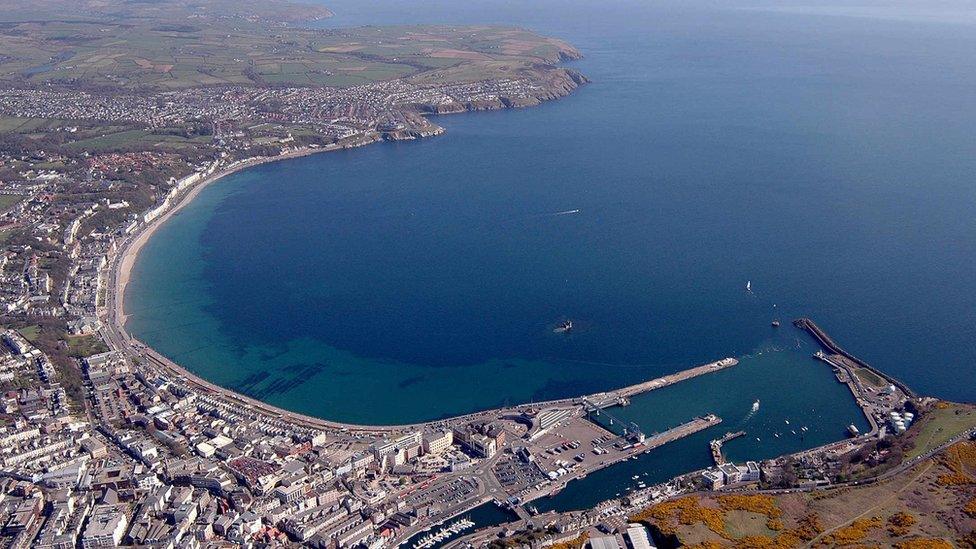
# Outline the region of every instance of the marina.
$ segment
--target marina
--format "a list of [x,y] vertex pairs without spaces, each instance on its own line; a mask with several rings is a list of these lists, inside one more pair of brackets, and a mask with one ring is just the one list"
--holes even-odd
[[[0,95],[1,309],[0,375],[5,385],[2,460],[4,516],[0,547],[201,545],[359,549],[529,548],[584,549],[837,543],[870,516],[864,545],[959,544],[976,536],[960,510],[973,495],[968,460],[976,437],[973,379],[974,239],[969,237],[975,193],[971,96],[958,91],[976,89],[972,26],[954,9],[732,3],[567,2],[338,0],[239,2],[88,3],[78,18],[67,0],[51,0],[45,8],[14,1],[5,12],[6,88]],[[667,510],[650,506],[686,495]]]
[[[853,422],[864,432],[870,427],[847,387],[837,383],[830,371],[810,357],[814,349],[811,341],[808,347],[798,352],[765,353],[753,358],[743,358],[736,367],[634,397],[628,406],[611,409],[618,425],[636,422],[647,434],[684,421],[681,417],[703,412],[706,407],[725,419],[730,431],[746,430],[748,435],[735,438],[721,449],[726,460],[738,463],[769,458],[846,438],[846,427]],[[557,496],[536,500],[540,511],[586,508],[599,500],[623,496],[639,480],[649,486],[666,481],[692,469],[704,469],[714,465],[709,443],[725,432],[712,429],[699,432],[671,443],[659,450],[638,454],[638,459],[622,461],[613,467],[591,473],[587,478],[571,482]],[[795,428],[796,435],[775,437],[775,433],[782,433],[785,419],[802,417],[805,425]],[[731,385],[749,397],[730,399],[720,397]],[[783,390],[796,384],[811,390],[801,392]],[[738,379],[753,380],[747,385],[736,385]],[[752,413],[757,395],[762,406]],[[608,423],[604,416],[594,416],[604,424]]]
[[429,549],[455,535],[475,526],[475,523],[468,518],[463,518],[422,537],[417,542],[412,545],[413,549]]

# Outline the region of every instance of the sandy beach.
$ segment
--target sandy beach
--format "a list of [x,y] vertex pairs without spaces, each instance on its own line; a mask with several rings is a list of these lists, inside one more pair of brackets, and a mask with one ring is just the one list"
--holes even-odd
[[120,250],[113,292],[115,296],[114,305],[114,318],[120,328],[124,327],[127,318],[124,305],[125,289],[130,279],[132,268],[141,249],[164,223],[189,203],[205,188],[223,178],[244,169],[251,168],[262,164],[292,159],[319,153],[330,152],[363,146],[380,141],[378,134],[374,139],[365,141],[352,146],[329,146],[317,148],[307,148],[290,151],[274,157],[259,157],[245,160],[217,172],[203,179],[177,198],[173,206],[160,216],[138,230],[134,237]]

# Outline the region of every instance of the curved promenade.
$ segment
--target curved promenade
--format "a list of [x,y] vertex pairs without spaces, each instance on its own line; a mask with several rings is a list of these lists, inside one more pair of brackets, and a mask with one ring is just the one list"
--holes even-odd
[[175,375],[202,392],[215,395],[273,417],[294,422],[299,425],[324,430],[350,430],[374,432],[386,432],[404,429],[410,426],[366,426],[334,422],[278,408],[211,383],[197,376],[133,337],[125,330],[124,294],[135,259],[141,249],[158,228],[197,196],[206,186],[238,171],[265,163],[294,158],[338,149],[338,147],[316,149],[303,149],[272,157],[262,157],[239,162],[225,168],[207,177],[176,198],[175,204],[164,213],[147,224],[139,227],[136,232],[122,242],[106,269],[106,288],[101,335],[111,349],[124,353],[129,358],[150,363],[165,372]]
[[[104,322],[100,334],[111,349],[121,352],[138,364],[144,362],[180,379],[202,393],[218,397],[232,404],[304,427],[329,431],[345,431],[366,434],[386,435],[400,431],[444,424],[448,422],[470,422],[481,418],[496,417],[501,413],[521,412],[556,406],[581,405],[584,398],[605,400],[608,396],[631,396],[663,387],[701,375],[733,366],[739,362],[732,357],[616,390],[592,395],[519,405],[508,408],[487,410],[424,423],[396,425],[363,425],[332,421],[283,409],[246,396],[212,383],[196,375],[130,335],[125,329],[124,294],[135,259],[141,249],[157,229],[194,198],[208,185],[240,170],[263,164],[347,147],[324,147],[316,149],[301,149],[273,157],[261,157],[235,163],[220,170],[197,183],[176,198],[173,205],[159,217],[140,227],[121,243],[106,268],[105,295],[104,310],[99,312]],[[355,146],[374,142],[366,139]]]

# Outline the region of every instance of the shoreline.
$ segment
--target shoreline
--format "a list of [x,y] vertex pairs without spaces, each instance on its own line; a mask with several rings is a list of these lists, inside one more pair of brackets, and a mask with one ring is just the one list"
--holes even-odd
[[[106,268],[107,275],[105,301],[96,314],[104,323],[99,333],[109,348],[128,356],[153,363],[159,368],[179,376],[185,383],[278,419],[292,421],[302,426],[325,430],[347,430],[365,433],[389,434],[423,426],[438,425],[449,421],[472,420],[499,410],[492,408],[421,422],[393,425],[365,425],[329,420],[292,411],[246,396],[235,390],[218,385],[200,377],[148,345],[130,335],[124,326],[128,318],[124,308],[125,292],[140,251],[159,228],[195,198],[208,186],[227,176],[262,164],[294,159],[321,153],[357,148],[383,141],[410,141],[439,135],[445,132],[444,128],[428,120],[432,117],[482,111],[507,110],[534,107],[568,96],[590,81],[575,71],[563,69],[563,87],[557,86],[533,102],[524,103],[500,101],[491,104],[473,103],[454,103],[455,108],[417,113],[429,122],[429,126],[405,131],[385,132],[370,130],[347,143],[294,149],[272,157],[254,157],[238,161],[206,177],[175,197],[171,206],[163,213],[137,229],[120,247]],[[568,404],[587,395],[537,403],[523,403],[505,409],[520,411],[529,407],[535,407]]]
[[[173,197],[171,204],[161,215],[143,224],[124,241],[107,267],[106,294],[98,315],[105,323],[101,336],[111,348],[140,361],[146,361],[160,370],[177,376],[185,384],[200,389],[209,396],[223,399],[232,406],[241,405],[279,420],[292,421],[302,426],[330,430],[351,430],[359,432],[389,434],[419,427],[442,425],[448,422],[476,419],[500,410],[519,412],[551,406],[576,405],[583,399],[617,393],[634,387],[613,388],[591,395],[576,395],[543,402],[522,403],[500,409],[495,407],[445,417],[392,425],[362,424],[333,420],[301,413],[250,397],[232,388],[221,386],[199,376],[130,334],[126,328],[125,293],[140,252],[156,231],[195,199],[208,186],[240,171],[268,163],[300,158],[315,154],[356,148],[387,140],[411,140],[437,135],[445,131],[442,127],[432,123],[425,131],[406,134],[385,134],[377,131],[366,132],[342,144],[335,143],[314,148],[306,147],[288,150],[275,156],[253,157],[233,162],[208,175]],[[435,116],[485,109],[469,109],[440,113],[427,113]],[[680,370],[665,377],[684,373]],[[511,107],[490,110],[506,110]]]
[[139,252],[155,231],[194,199],[207,186],[240,170],[272,162],[297,158],[319,153],[360,147],[380,141],[379,133],[353,145],[298,149],[272,157],[260,157],[240,161],[203,179],[178,196],[173,203],[164,213],[143,226],[124,243],[106,268],[108,273],[107,289],[103,311],[98,315],[105,321],[100,334],[110,348],[176,376],[184,383],[200,391],[206,396],[224,400],[225,404],[242,407],[277,420],[292,422],[302,427],[332,431],[349,431],[383,436],[418,428],[442,427],[452,422],[476,420],[497,415],[501,411],[512,413],[532,412],[547,408],[561,408],[579,406],[586,400],[602,400],[611,395],[623,392],[642,393],[738,364],[737,358],[727,358],[679,371],[633,385],[611,389],[594,394],[578,395],[539,402],[527,402],[501,408],[494,407],[425,421],[391,425],[369,425],[330,420],[290,410],[247,396],[233,389],[221,386],[202,378],[131,335],[125,328],[124,292]]
[[[330,430],[348,430],[360,432],[389,434],[424,427],[442,425],[448,422],[477,419],[502,410],[517,412],[556,406],[574,406],[586,399],[599,399],[628,392],[641,393],[646,385],[655,388],[663,381],[673,377],[678,382],[691,372],[708,369],[718,363],[699,365],[626,387],[611,388],[594,394],[576,395],[539,402],[525,402],[502,408],[495,407],[458,414],[448,417],[398,424],[359,424],[309,415],[272,404],[246,395],[232,388],[225,387],[201,377],[129,333],[125,326],[128,316],[125,310],[125,292],[140,252],[156,231],[189,204],[208,186],[240,171],[269,163],[300,158],[315,154],[356,148],[383,141],[382,133],[363,134],[359,139],[342,145],[334,144],[322,147],[293,149],[272,157],[255,157],[236,161],[205,177],[174,197],[172,203],[161,215],[144,224],[123,243],[107,267],[108,274],[105,302],[99,315],[106,323],[101,335],[112,349],[148,362],[161,370],[178,376],[182,382],[200,389],[209,396],[222,398],[232,405],[241,405],[280,420],[292,421],[302,426]],[[730,361],[734,365],[737,359],[722,359]]]
[[[161,215],[140,228],[116,253],[107,267],[109,279],[106,284],[106,298],[100,316],[105,323],[99,333],[110,348],[133,358],[137,357],[178,376],[187,384],[210,395],[218,397],[278,420],[290,421],[302,427],[331,431],[341,430],[377,434],[389,434],[434,423],[433,421],[398,425],[362,425],[333,421],[282,408],[250,397],[235,390],[218,385],[200,377],[130,334],[125,327],[127,316],[124,309],[124,295],[139,253],[155,232],[210,185],[239,171],[268,163],[294,159],[321,153],[357,148],[382,141],[381,133],[365,135],[364,140],[351,144],[291,150],[273,157],[255,157],[239,161],[205,178],[177,197],[172,206]],[[450,418],[454,419],[483,414],[491,410],[484,410]]]
[[[105,302],[96,314],[103,322],[103,328],[98,332],[109,348],[134,359],[148,362],[163,371],[176,375],[185,383],[207,394],[279,420],[292,422],[302,427],[330,431],[345,431],[382,436],[386,436],[412,429],[442,425],[454,421],[472,421],[498,412],[500,408],[492,408],[419,422],[390,425],[368,425],[336,421],[308,415],[280,407],[245,395],[237,391],[211,382],[197,375],[130,334],[124,326],[128,317],[124,309],[125,292],[139,253],[155,232],[210,185],[239,171],[268,163],[294,159],[316,154],[357,148],[385,141],[410,141],[439,135],[445,132],[444,128],[431,122],[430,127],[419,131],[384,133],[375,130],[365,133],[349,143],[327,145],[315,148],[294,149],[272,157],[254,157],[238,161],[204,178],[176,196],[171,206],[162,214],[140,227],[124,242],[106,267],[107,276]],[[552,94],[535,104],[460,105],[460,109],[423,113],[424,118],[473,112],[518,109],[532,107],[567,96],[587,80],[583,79],[571,89]],[[547,401],[522,403],[503,409],[517,412],[549,406],[572,405],[589,394]]]
[[131,271],[142,248],[156,232],[161,227],[174,215],[194,200],[206,187],[226,177],[242,170],[268,163],[299,158],[319,153],[338,151],[365,146],[381,140],[378,136],[376,139],[350,146],[307,148],[289,151],[273,157],[254,157],[240,161],[205,178],[177,197],[176,203],[160,216],[138,230],[135,235],[117,254],[118,268],[114,286],[110,289],[115,295],[115,319],[123,329],[128,316],[124,310],[125,290],[131,277]]
[[286,152],[273,157],[254,157],[239,161],[224,169],[205,178],[177,197],[175,203],[161,215],[138,229],[133,238],[118,251],[119,270],[113,287],[107,289],[115,294],[115,318],[122,330],[127,318],[124,309],[124,293],[131,276],[131,271],[142,248],[155,232],[172,216],[188,204],[206,187],[233,173],[263,164],[299,158],[321,153],[352,149],[386,141],[410,141],[432,137],[446,133],[444,128],[430,121],[431,117],[486,111],[500,111],[536,107],[568,96],[590,81],[586,77],[574,71],[566,71],[569,87],[553,89],[548,95],[536,98],[537,103],[509,103],[502,101],[490,104],[454,103],[455,108],[442,110],[422,111],[418,113],[431,124],[429,128],[417,130],[400,130],[386,133],[375,130],[365,133],[352,143],[339,145],[334,144],[313,148],[307,147]]

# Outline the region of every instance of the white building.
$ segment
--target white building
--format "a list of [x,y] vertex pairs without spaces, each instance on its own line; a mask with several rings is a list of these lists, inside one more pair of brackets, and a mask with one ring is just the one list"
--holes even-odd
[[383,467],[398,465],[405,463],[409,458],[407,450],[411,448],[420,448],[423,438],[421,432],[412,432],[388,441],[382,441],[373,444],[372,451],[376,461]]
[[747,461],[744,467],[739,467],[740,473],[740,482],[758,482],[760,479],[760,468],[757,462],[753,461]]
[[711,471],[707,471],[703,473],[703,478],[708,487],[712,490],[716,490],[724,486],[724,476],[721,472]]
[[656,549],[656,547],[649,538],[647,529],[643,526],[639,524],[629,524],[626,533],[632,549]]
[[450,448],[453,443],[453,432],[449,430],[443,430],[425,434],[423,438],[423,449],[425,454],[438,454]]
[[83,549],[98,547],[116,547],[120,544],[128,526],[127,506],[123,504],[110,505],[102,504],[94,507],[90,518],[81,540]]

